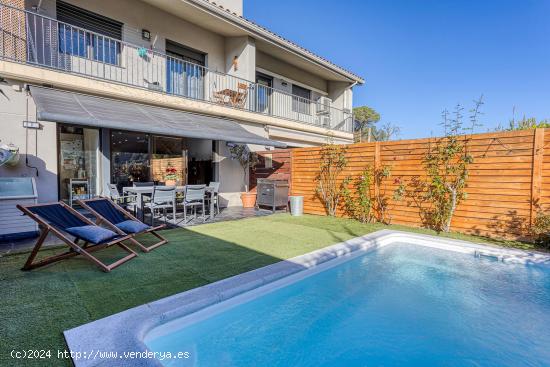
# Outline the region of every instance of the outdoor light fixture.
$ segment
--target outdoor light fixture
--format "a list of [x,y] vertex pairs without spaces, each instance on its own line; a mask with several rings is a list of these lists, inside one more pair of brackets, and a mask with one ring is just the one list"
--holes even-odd
[[148,41],[152,40],[151,39],[151,34],[149,30],[143,29],[142,30],[142,39]]
[[35,121],[23,121],[23,127],[33,129],[40,129],[40,123]]

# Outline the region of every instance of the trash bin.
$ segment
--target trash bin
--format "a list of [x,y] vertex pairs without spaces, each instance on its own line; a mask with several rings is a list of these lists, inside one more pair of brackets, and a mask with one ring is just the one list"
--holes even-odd
[[290,203],[291,215],[294,216],[299,216],[303,215],[303,196],[290,196]]

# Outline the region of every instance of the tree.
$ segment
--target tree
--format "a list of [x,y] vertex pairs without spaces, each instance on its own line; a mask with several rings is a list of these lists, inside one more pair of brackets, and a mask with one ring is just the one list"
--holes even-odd
[[546,128],[550,127],[550,121],[546,120],[537,120],[535,117],[527,118],[524,115],[521,120],[517,121],[513,118],[509,121],[509,125],[505,128],[499,125],[496,129],[496,131],[509,131],[526,130],[540,128]]
[[359,141],[362,141],[363,134],[364,134],[367,128],[372,128],[380,119],[380,114],[373,109],[367,106],[361,106],[353,109],[354,120],[355,122],[355,130],[359,132]]
[[470,111],[470,127],[463,127],[463,109],[462,105],[457,105],[452,118],[447,110],[443,111],[443,126],[445,130],[445,136],[436,140],[428,149],[422,160],[426,173],[427,181],[421,191],[424,195],[423,201],[430,203],[430,207],[425,210],[424,214],[427,224],[437,231],[449,232],[452,218],[458,205],[466,198],[467,179],[469,174],[469,165],[473,163],[473,157],[469,150],[469,143],[472,136],[460,135],[466,133],[472,134],[478,124],[480,109],[483,104],[483,95],[478,100],[474,101],[475,105]]
[[319,170],[315,179],[317,183],[316,192],[317,197],[322,201],[326,211],[329,216],[335,216],[342,196],[345,189],[345,183],[339,183],[339,176],[347,165],[346,150],[345,146],[334,144],[331,140],[321,148],[321,153]]
[[400,127],[396,125],[394,125],[390,123],[385,123],[380,129],[375,126],[372,127],[372,131],[371,133],[374,141],[389,141],[400,133]]
[[258,157],[256,153],[250,151],[247,145],[241,144],[237,144],[229,147],[230,155],[230,159],[237,160],[240,164],[243,171],[243,176],[244,186],[245,192],[248,192],[248,172],[250,168],[254,168],[259,161]]
[[[389,225],[391,219],[388,215],[388,211],[390,203],[390,199],[387,194],[388,184],[388,180],[391,175],[391,167],[387,165],[375,168],[369,164],[355,180],[348,176],[344,181],[344,188],[343,192],[344,206],[347,215],[364,223],[375,221]],[[397,201],[401,199],[403,187],[399,178],[394,180],[393,184],[398,186],[393,195],[393,199]]]
[[[372,216],[373,202],[372,195],[373,173],[373,169],[369,164],[363,171],[352,183],[352,177],[346,177],[343,190],[344,206],[347,215],[348,215],[352,218],[356,219],[363,223],[371,222],[373,215]],[[349,186],[350,182],[352,185],[351,189]]]

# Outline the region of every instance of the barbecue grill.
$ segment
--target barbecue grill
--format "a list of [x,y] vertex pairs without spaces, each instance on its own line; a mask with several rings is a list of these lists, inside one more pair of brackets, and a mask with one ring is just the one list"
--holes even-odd
[[261,206],[270,206],[274,212],[278,207],[283,207],[287,208],[288,203],[289,183],[285,180],[257,179],[257,195],[256,208],[259,208]]

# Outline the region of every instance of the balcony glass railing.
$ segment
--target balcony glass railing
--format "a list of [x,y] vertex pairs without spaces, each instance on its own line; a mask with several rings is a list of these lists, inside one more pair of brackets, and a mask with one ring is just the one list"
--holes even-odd
[[54,19],[0,4],[0,58],[16,62],[45,67],[94,78],[222,105],[231,108],[235,108],[335,130],[351,132],[353,118],[350,112],[335,108],[326,103],[322,103],[304,98],[233,76],[215,71],[156,51],[131,44],[58,21]]

